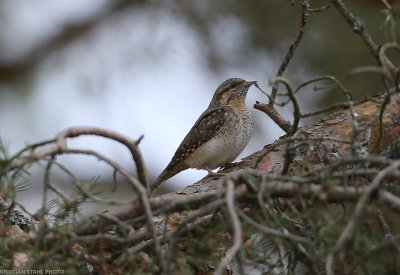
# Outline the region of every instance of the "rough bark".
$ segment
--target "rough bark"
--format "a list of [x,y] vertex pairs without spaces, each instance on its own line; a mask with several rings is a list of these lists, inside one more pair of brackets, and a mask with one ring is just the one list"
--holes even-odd
[[[400,99],[399,95],[394,95],[385,107],[382,119],[383,128],[381,141],[378,146],[380,127],[379,115],[385,96],[380,96],[362,104],[353,107],[353,116],[357,121],[357,136],[354,135],[354,126],[349,109],[338,111],[311,125],[300,128],[290,144],[291,148],[296,148],[287,172],[292,175],[300,175],[323,167],[352,156],[350,148],[350,142],[354,137],[360,146],[360,150],[370,151],[377,147],[374,153],[376,156],[394,142],[400,135]],[[221,176],[208,176],[195,183],[175,192],[168,193],[151,199],[149,201],[153,211],[170,207],[175,211],[191,208],[196,208],[206,201],[220,197],[218,193],[219,187],[223,185],[224,179],[244,174],[248,171],[257,171],[277,176],[281,175],[287,159],[288,137],[282,136],[272,144],[268,145],[228,168],[220,170]],[[90,234],[113,222],[100,216],[94,216],[90,220],[76,225],[74,232],[82,234]],[[109,212],[110,215],[122,220],[127,220],[144,214],[140,203],[131,205]],[[298,190],[282,184],[281,188],[277,187],[275,193],[277,197],[290,197],[289,193]],[[348,200],[355,201],[359,195],[355,189],[350,192],[355,196],[349,196]],[[239,196],[243,198],[247,190],[241,190]],[[329,201],[336,201],[332,197]],[[314,195],[319,191],[314,190]]]
[[[302,154],[296,154],[295,158],[290,166],[292,175],[316,169],[335,162],[336,161],[350,156],[349,148],[349,144],[345,142],[335,141],[334,139],[345,141],[352,140],[354,133],[350,110],[346,110],[338,111],[328,116],[311,125],[300,128],[297,132],[297,137],[302,140],[295,141],[292,147],[303,147]],[[365,144],[365,150],[370,151],[378,146],[373,154],[378,155],[396,140],[400,135],[400,97],[396,95],[391,97],[390,103],[386,107],[382,118],[383,126],[383,134],[380,144],[378,144],[380,128],[379,113],[384,100],[383,96],[378,97],[352,108],[357,121],[358,134],[355,140],[360,144]],[[266,146],[261,150],[256,152],[229,168],[221,171],[229,175],[250,168],[255,168],[261,171],[277,175],[281,175],[285,160],[285,155],[287,148],[286,136],[282,136],[272,144]],[[205,192],[216,189],[224,177],[218,178],[207,177],[177,192],[164,195],[164,197],[175,196],[181,196],[194,193]]]

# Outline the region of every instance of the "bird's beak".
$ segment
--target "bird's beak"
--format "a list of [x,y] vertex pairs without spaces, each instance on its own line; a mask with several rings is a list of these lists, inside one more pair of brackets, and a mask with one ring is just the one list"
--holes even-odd
[[249,81],[244,83],[244,87],[249,87],[254,84],[258,82],[256,81]]

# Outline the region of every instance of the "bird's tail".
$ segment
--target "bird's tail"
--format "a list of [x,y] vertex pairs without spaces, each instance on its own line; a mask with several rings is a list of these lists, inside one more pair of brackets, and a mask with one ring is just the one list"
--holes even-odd
[[170,163],[164,170],[156,179],[153,183],[151,188],[152,192],[158,188],[161,183],[174,176],[183,170],[189,168],[182,164]]

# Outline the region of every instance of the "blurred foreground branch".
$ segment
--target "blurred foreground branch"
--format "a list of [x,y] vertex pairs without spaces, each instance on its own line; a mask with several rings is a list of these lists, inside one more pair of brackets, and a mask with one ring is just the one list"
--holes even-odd
[[[3,269],[62,269],[74,274],[78,269],[85,273],[116,274],[136,273],[159,274],[223,274],[232,272],[246,274],[250,270],[278,274],[293,274],[299,272],[310,274],[355,274],[359,273],[380,274],[393,274],[400,269],[400,235],[397,222],[400,210],[400,101],[397,69],[386,58],[385,51],[390,48],[398,49],[397,44],[387,43],[378,49],[361,24],[340,1],[332,0],[334,5],[361,36],[380,64],[372,69],[381,75],[386,88],[381,94],[355,101],[351,92],[337,78],[328,75],[309,80],[295,87],[285,78],[281,76],[299,43],[310,12],[324,9],[311,10],[304,0],[300,27],[276,78],[271,79],[272,87],[283,84],[285,92],[271,94],[269,104],[257,103],[255,107],[269,115],[288,134],[280,139],[247,157],[242,161],[179,191],[154,197],[149,192],[150,180],[139,148],[140,138],[136,141],[110,130],[91,127],[74,127],[61,132],[54,138],[30,145],[9,158],[4,149],[0,161],[0,204],[2,216],[0,228],[4,250],[0,252],[0,263]],[[120,176],[130,185],[132,194],[129,201],[103,198],[97,192],[98,180],[82,181],[58,158],[63,155],[83,155],[95,158],[111,167],[115,187]],[[125,146],[131,153],[136,173],[97,151],[68,147],[67,140],[88,135],[106,138]],[[331,81],[347,100],[306,114],[303,110],[298,95],[300,89],[321,80]],[[30,213],[16,198],[16,193],[23,188],[23,181],[33,165],[39,166],[44,170],[42,206],[36,213]],[[81,207],[89,201],[119,207],[112,210],[87,217],[79,216]],[[65,194],[52,177],[52,171],[57,168],[69,177],[74,188],[73,194]],[[293,105],[293,122],[284,119],[272,105],[284,106],[289,103]],[[310,126],[299,127],[302,119],[333,111],[337,111]],[[49,193],[55,194],[56,199],[48,201]],[[285,97],[285,101],[277,102],[277,96]]]
[[[350,265],[337,264],[337,259],[351,254],[356,260],[361,256],[344,244],[355,242],[354,236],[361,236],[360,229],[374,230],[372,226],[359,219],[361,213],[374,215],[374,208],[386,210],[379,214],[381,218],[389,212],[400,215],[400,194],[396,179],[400,178],[399,161],[392,158],[398,154],[398,139],[400,135],[399,96],[394,93],[385,105],[385,96],[380,96],[342,111],[337,112],[313,125],[301,128],[292,136],[280,139],[213,177],[208,177],[177,192],[150,198],[147,189],[148,176],[138,147],[138,142],[111,131],[97,128],[71,128],[58,134],[56,138],[29,146],[12,157],[2,160],[0,172],[4,191],[22,170],[29,169],[30,164],[40,161],[51,164],[46,166],[45,188],[57,194],[62,201],[70,200],[56,188],[49,175],[53,166],[61,165],[56,161],[59,154],[87,154],[107,163],[129,182],[138,199],[124,203],[117,209],[72,222],[61,218],[67,216],[73,201],[65,202],[63,217],[48,210],[30,216],[42,226],[33,229],[29,235],[18,235],[17,239],[6,238],[6,246],[12,251],[25,243],[32,244],[24,267],[37,268],[54,264],[54,258],[62,260],[65,254],[104,272],[110,272],[120,268],[124,270],[146,270],[150,272],[191,272],[206,273],[215,269],[221,274],[226,268],[244,270],[250,266],[263,270],[274,270],[297,269],[300,262],[313,274],[326,265],[327,271],[347,270]],[[81,135],[92,135],[106,137],[128,147],[137,166],[138,177],[96,151],[69,148],[65,140]],[[94,200],[105,204],[114,202],[92,195],[90,187],[74,178],[77,192],[86,200]],[[381,127],[383,135],[375,153],[367,153],[379,140]],[[270,268],[271,254],[276,254],[275,268]],[[59,220],[54,226],[47,222],[50,218]],[[328,236],[320,233],[321,227],[330,232]],[[36,257],[32,250],[46,252]],[[369,246],[375,239],[363,239]],[[392,228],[386,223],[385,232],[391,232]],[[381,107],[385,106],[382,116],[377,116]],[[7,203],[3,208],[10,209],[16,207]],[[197,257],[190,256],[193,250],[201,256]],[[345,208],[337,207],[337,203],[349,205]],[[353,214],[349,216],[353,209],[352,202],[357,205]],[[334,217],[339,218],[334,224],[329,223]],[[262,248],[264,253],[252,254]],[[341,231],[339,226],[346,226],[346,231]],[[351,269],[362,267],[360,262]],[[325,244],[321,247],[318,243],[323,240]]]

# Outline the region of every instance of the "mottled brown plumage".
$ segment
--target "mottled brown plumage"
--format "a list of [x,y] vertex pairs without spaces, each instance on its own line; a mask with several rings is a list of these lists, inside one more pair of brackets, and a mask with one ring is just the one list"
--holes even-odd
[[240,153],[248,142],[252,133],[253,123],[252,117],[245,104],[245,98],[249,87],[256,82],[248,82],[239,78],[231,78],[222,83],[217,89],[209,106],[201,115],[184,139],[166,168],[156,180],[153,185],[153,189],[157,188],[162,182],[182,171],[189,168],[206,169],[213,169],[233,161]]

